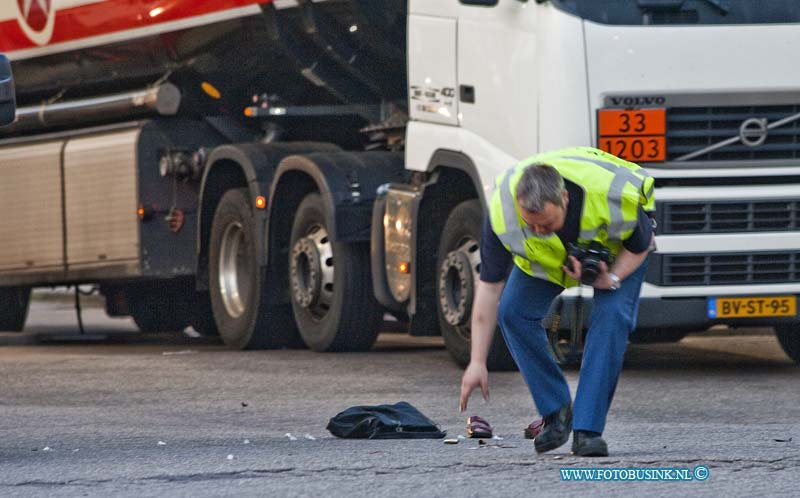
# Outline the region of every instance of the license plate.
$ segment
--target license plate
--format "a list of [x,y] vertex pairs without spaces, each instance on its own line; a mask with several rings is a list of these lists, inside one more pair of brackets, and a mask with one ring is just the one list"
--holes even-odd
[[796,316],[797,312],[796,296],[764,296],[760,297],[708,298],[708,318],[737,318],[760,317]]
[[597,115],[598,129],[598,148],[627,160],[638,162],[653,162],[666,160],[666,109],[662,108],[636,109],[631,110],[609,109],[599,110]]

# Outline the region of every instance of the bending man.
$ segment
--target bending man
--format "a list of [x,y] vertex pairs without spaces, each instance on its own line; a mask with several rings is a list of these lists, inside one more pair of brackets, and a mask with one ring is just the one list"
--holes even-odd
[[[490,204],[490,215],[484,225],[481,243],[481,276],[473,306],[471,330],[471,360],[462,378],[460,408],[465,409],[471,392],[478,386],[488,400],[487,354],[498,322],[506,343],[526,382],[538,410],[545,418],[544,430],[533,440],[538,453],[554,450],[566,443],[574,426],[572,453],[583,456],[608,456],[608,450],[602,434],[621,368],[630,332],[635,328],[640,291],[653,238],[653,230],[648,213],[654,210],[653,180],[642,168],[597,149],[581,147],[541,154],[522,162],[499,177]],[[593,307],[573,410],[568,384],[549,351],[547,337],[542,322],[553,300],[566,288],[579,285],[581,278],[594,288]],[[595,273],[585,271],[579,258],[567,255],[572,244],[585,249],[591,245],[609,252],[608,263],[600,261]],[[506,284],[505,278],[512,259],[514,264]]]

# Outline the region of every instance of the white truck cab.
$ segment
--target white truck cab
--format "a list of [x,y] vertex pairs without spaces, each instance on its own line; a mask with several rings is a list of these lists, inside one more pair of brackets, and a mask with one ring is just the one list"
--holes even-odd
[[[656,180],[657,245],[642,292],[638,337],[642,340],[678,339],[688,332],[715,324],[776,326],[783,346],[798,355],[797,297],[800,292],[800,69],[792,60],[800,48],[800,9],[791,1],[760,2],[704,0],[639,1],[557,0],[550,1],[486,0],[436,2],[411,0],[409,18],[409,110],[406,164],[412,170],[435,171],[443,150],[458,155],[475,169],[484,205],[494,185],[494,177],[520,160],[542,151],[577,145],[594,146],[643,165]],[[590,289],[565,292],[568,304],[578,292],[590,297]]]

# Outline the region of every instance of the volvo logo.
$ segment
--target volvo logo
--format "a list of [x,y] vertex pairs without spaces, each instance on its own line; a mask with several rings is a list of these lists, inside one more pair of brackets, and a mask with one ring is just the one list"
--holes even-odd
[[644,107],[657,105],[658,106],[662,106],[666,105],[666,98],[663,96],[625,96],[621,97],[610,97],[611,104],[616,107],[624,106],[627,107],[644,106]]
[[767,140],[768,133],[767,118],[749,118],[740,125],[739,132],[739,138],[744,145],[751,147],[756,147],[761,145]]

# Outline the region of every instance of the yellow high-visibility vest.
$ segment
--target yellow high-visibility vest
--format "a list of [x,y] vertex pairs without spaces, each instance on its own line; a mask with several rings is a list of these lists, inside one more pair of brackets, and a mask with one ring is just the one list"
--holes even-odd
[[515,264],[528,275],[547,280],[564,287],[577,286],[578,282],[566,275],[561,268],[567,256],[567,250],[557,235],[539,236],[529,228],[520,215],[516,197],[516,189],[525,168],[548,164],[555,168],[565,180],[569,180],[583,189],[584,194],[578,243],[598,242],[607,247],[615,257],[622,248],[622,242],[630,237],[637,226],[639,205],[647,212],[655,209],[654,180],[643,168],[598,149],[587,147],[577,147],[544,153],[524,160],[497,178],[496,186],[490,201],[490,219],[493,230],[503,244],[513,255]]

